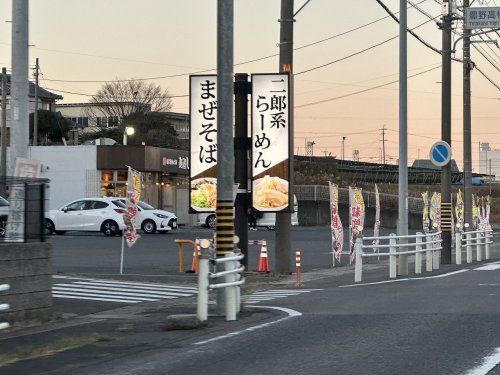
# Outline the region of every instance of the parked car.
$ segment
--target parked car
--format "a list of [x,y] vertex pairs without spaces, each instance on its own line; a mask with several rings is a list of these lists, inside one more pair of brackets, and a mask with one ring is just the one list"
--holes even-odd
[[0,237],[4,237],[5,235],[6,226],[9,212],[9,203],[7,200],[0,196]]
[[[177,218],[175,214],[165,210],[157,209],[145,202],[139,200],[138,205],[138,212],[139,210],[138,220],[136,220],[136,229],[140,229],[147,234],[152,234],[157,231],[161,233],[168,233],[169,230],[177,229]],[[126,198],[114,198],[121,201],[126,206]]]
[[[257,218],[257,227],[264,227],[271,231],[275,229],[276,213],[260,213]],[[215,213],[203,213],[197,215],[197,225],[205,227],[214,229],[216,225],[216,218]],[[294,195],[294,212],[291,217],[291,221],[293,226],[299,226],[298,217],[298,205],[296,197]]]
[[126,206],[118,199],[103,197],[105,198],[85,198],[72,201],[66,204],[59,209],[50,211],[46,213],[46,228],[48,232],[61,235],[69,231],[100,231],[107,236],[111,236],[120,235],[125,226],[123,219],[123,213],[125,212]]

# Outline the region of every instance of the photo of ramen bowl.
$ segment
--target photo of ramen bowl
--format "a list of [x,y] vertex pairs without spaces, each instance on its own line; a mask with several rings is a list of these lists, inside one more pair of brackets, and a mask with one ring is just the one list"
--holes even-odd
[[289,182],[278,177],[266,176],[258,179],[253,182],[253,206],[260,211],[281,211],[289,205]]
[[197,210],[204,211],[214,211],[216,206],[216,198],[217,186],[215,178],[200,178],[191,181],[191,204],[192,208]]

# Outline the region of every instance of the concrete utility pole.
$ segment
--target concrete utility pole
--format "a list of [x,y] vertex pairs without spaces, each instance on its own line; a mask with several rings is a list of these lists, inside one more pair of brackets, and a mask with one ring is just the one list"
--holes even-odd
[[1,167],[0,176],[6,176],[7,168],[7,128],[6,124],[7,120],[7,85],[7,75],[5,66],[2,70],[2,103],[1,126],[1,134],[0,138],[1,152]]
[[385,124],[382,129],[382,157],[383,155],[382,161],[385,166],[386,163],[386,157],[385,142],[386,144],[385,135]]
[[[289,123],[291,135],[290,144],[290,156],[289,160],[291,173],[290,178],[289,191],[291,195],[290,200],[293,208],[294,156],[293,151],[294,130],[293,126],[294,122],[294,99],[293,70],[293,56],[294,4],[294,0],[281,0],[280,35],[280,39],[279,72],[289,72],[291,75],[291,82],[289,102],[290,107],[290,123]],[[276,214],[276,272],[283,274],[288,274],[292,272],[291,226],[291,212],[281,212]]]
[[[464,222],[472,226],[472,150],[471,127],[471,72],[473,68],[473,64],[470,57],[470,37],[471,33],[470,29],[464,28],[463,33],[463,157],[464,179]],[[466,9],[470,6],[470,0],[463,0],[464,14],[466,13]]]
[[[407,127],[407,0],[400,0],[399,44],[399,155],[398,162],[399,166],[398,175],[398,191],[399,195],[398,202],[398,221],[397,230],[399,236],[404,236],[408,234],[408,150]],[[403,255],[398,257],[399,261],[398,274],[403,275],[408,275],[408,255]]]
[[250,141],[248,137],[248,96],[251,92],[251,85],[248,79],[248,73],[237,73],[235,76],[234,90],[235,96],[235,183],[239,184],[239,193],[236,198],[235,205],[235,231],[240,240],[239,247],[244,256],[241,264],[245,266],[248,270],[248,213],[249,201],[247,192],[248,186],[248,152],[250,149]]
[[12,2],[12,64],[11,87],[10,91],[11,95],[10,101],[11,109],[10,146],[9,152],[8,175],[12,175],[14,171],[14,166],[16,157],[27,157],[28,146],[29,142],[29,104],[28,100],[29,90],[29,63],[28,59],[29,29],[28,14],[29,4],[29,0],[17,0]]
[[[217,160],[218,164],[217,171],[217,194],[216,213],[217,217],[216,232],[216,249],[217,257],[223,257],[234,250],[234,218],[233,207],[234,157],[233,122],[233,44],[234,22],[234,0],[218,0],[217,5],[217,76],[218,80],[217,87],[217,126],[218,130],[217,137]],[[230,288],[218,289],[217,298],[217,309],[221,315],[225,310],[224,295],[230,292]]]
[[36,58],[35,71],[35,101],[34,120],[33,141],[32,145],[37,146],[38,126],[38,95],[39,73],[39,58]]
[[[442,29],[442,109],[442,120],[441,124],[442,140],[446,142],[451,146],[451,48],[452,20],[452,1],[448,0],[443,0],[443,21],[441,25]],[[442,251],[441,259],[443,264],[451,264],[451,169],[451,162],[442,168],[441,179],[441,197],[442,201],[441,205],[442,221]]]

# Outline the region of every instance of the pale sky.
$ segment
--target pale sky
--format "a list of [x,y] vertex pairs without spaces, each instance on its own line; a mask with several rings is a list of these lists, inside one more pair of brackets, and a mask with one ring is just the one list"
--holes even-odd
[[[92,95],[103,83],[57,82],[48,80],[111,80],[117,78],[152,77],[182,74],[216,67],[216,0],[91,0],[79,1],[57,0],[30,1],[30,45],[30,61],[40,58],[43,88]],[[298,73],[343,57],[397,35],[399,25],[389,17],[370,26],[295,52],[295,106],[344,95],[395,80],[398,76],[398,39],[393,40],[369,51],[326,67],[302,74]],[[340,156],[341,136],[346,136],[346,158],[352,158],[353,150],[359,149],[361,160],[378,162],[381,148],[381,129],[384,124],[388,128],[386,150],[388,161],[396,162],[398,147],[398,83],[383,88],[317,105],[295,109],[295,149],[303,155],[305,138],[316,141],[315,155],[323,155],[325,151]],[[295,19],[295,47],[301,46],[332,36],[386,16],[385,11],[373,0],[312,0]],[[280,0],[235,0],[235,63],[278,53]],[[410,163],[415,157],[427,158],[430,145],[440,138],[440,90],[441,72],[439,68],[409,80],[408,106],[409,150]],[[489,141],[492,148],[500,148],[500,91],[475,71],[472,76],[473,168],[477,171],[478,141]],[[455,160],[462,165],[462,64],[453,63],[452,146]],[[429,50],[409,35],[408,69],[410,75],[441,65],[441,56]],[[0,0],[0,66],[10,67],[11,24],[4,22],[11,19],[11,0]],[[235,72],[261,73],[278,71],[278,57],[235,67]],[[188,95],[188,75],[154,80],[175,95]],[[433,21],[414,30],[436,48],[441,48],[441,33]],[[473,61],[498,84],[500,80],[500,72],[472,48]],[[427,21],[428,17],[411,8],[408,12],[408,25],[413,27]],[[477,44],[498,66],[500,51],[495,45]],[[440,6],[435,0],[426,0],[419,6],[433,16],[440,14]],[[174,98],[172,111],[188,112],[188,97]],[[87,102],[88,96],[62,93],[65,102]],[[386,0],[386,4],[396,13],[399,6],[399,0]],[[305,0],[295,0],[295,8],[301,6]],[[461,58],[462,50],[459,42],[456,56]]]

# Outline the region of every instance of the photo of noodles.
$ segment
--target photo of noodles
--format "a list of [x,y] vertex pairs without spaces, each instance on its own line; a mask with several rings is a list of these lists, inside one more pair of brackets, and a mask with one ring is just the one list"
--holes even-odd
[[216,191],[217,187],[215,178],[202,178],[191,181],[191,206],[195,209],[210,211],[215,210],[216,204]]
[[259,210],[270,211],[279,210],[285,208],[288,204],[288,181],[282,179],[278,177],[271,177],[267,175],[253,182],[253,206]]

